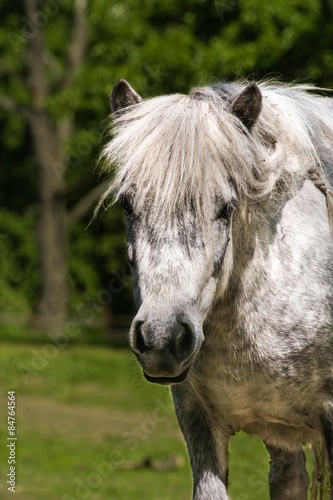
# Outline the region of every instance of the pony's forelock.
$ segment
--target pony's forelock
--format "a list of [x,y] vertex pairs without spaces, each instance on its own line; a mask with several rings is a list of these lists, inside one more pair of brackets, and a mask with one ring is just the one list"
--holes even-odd
[[277,181],[284,176],[301,178],[311,168],[320,165],[322,151],[333,138],[333,118],[327,113],[323,104],[323,98],[306,93],[303,88],[260,84],[263,100],[262,111],[256,124],[250,134],[230,111],[227,99],[222,99],[218,93],[208,87],[193,90],[189,96],[177,94],[145,100],[122,113],[114,121],[114,136],[102,153],[106,168],[116,165],[116,175],[102,201],[111,194],[116,197],[122,193],[132,193],[135,210],[142,211],[149,202],[150,217],[159,216],[161,207],[166,216],[175,212],[175,207],[182,206],[188,202],[204,214],[206,207],[210,206],[216,193],[227,195],[228,178],[232,181],[239,197],[248,198],[260,198],[272,192]]

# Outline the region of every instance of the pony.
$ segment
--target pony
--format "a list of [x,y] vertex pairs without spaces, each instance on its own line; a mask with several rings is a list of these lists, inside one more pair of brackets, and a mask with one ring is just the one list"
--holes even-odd
[[170,385],[177,417],[187,445],[193,474],[193,499],[198,500],[228,499],[228,441],[239,430],[261,437],[270,455],[269,490],[273,500],[306,500],[309,481],[305,468],[304,443],[321,443],[333,473],[333,194],[333,102],[308,86],[250,82],[221,83],[194,89],[188,95],[176,94],[144,99],[124,80],[119,80],[111,95],[111,105],[114,116],[114,135],[102,152],[107,169],[115,168],[115,175],[101,203],[111,194],[123,207],[126,220],[128,259],[132,269],[134,294],[138,310],[129,331],[129,342],[147,380],[155,384]]

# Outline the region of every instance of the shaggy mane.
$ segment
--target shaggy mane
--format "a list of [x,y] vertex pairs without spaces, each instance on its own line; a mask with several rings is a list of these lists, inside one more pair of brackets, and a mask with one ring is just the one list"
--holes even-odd
[[114,137],[103,150],[102,157],[105,161],[105,169],[110,170],[115,166],[116,174],[101,203],[111,194],[117,198],[123,193],[131,193],[134,209],[139,212],[149,203],[150,212],[159,216],[161,207],[165,213],[173,214],[176,207],[183,207],[187,203],[198,208],[210,205],[215,193],[223,193],[228,179],[234,184],[239,197],[244,198],[258,199],[274,193],[274,188],[278,180],[285,178],[289,186],[307,176],[308,169],[319,167],[325,171],[325,164],[332,163],[333,115],[330,99],[308,93],[313,87],[297,86],[293,87],[267,84],[259,84],[263,99],[262,110],[251,134],[230,111],[229,100],[246,86],[235,84],[224,84],[215,88],[207,87],[194,89],[189,95],[174,94],[145,100],[127,109],[114,119]]

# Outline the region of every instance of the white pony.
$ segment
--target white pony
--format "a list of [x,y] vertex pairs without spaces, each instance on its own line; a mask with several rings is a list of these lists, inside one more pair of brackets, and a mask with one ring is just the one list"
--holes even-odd
[[333,240],[331,231],[333,172],[333,114],[330,100],[307,92],[306,88],[259,84],[221,84],[195,89],[188,96],[178,94],[142,100],[126,81],[121,80],[114,88],[111,98],[115,119],[115,135],[103,152],[108,167],[117,164],[116,176],[106,195],[114,193],[126,212],[128,258],[133,269],[134,288],[138,311],[130,331],[130,345],[150,383],[171,384],[177,415],[188,447],[193,471],[195,500],[227,499],[228,440],[239,429],[263,438],[271,456],[270,493],[273,500],[306,500],[308,484],[302,444],[322,440],[332,468],[333,458]]

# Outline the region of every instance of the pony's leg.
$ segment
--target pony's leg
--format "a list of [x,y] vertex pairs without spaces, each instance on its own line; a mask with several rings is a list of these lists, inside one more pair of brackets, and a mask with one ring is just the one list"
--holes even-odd
[[270,496],[271,500],[307,500],[307,490],[309,485],[309,481],[305,466],[305,457],[302,449],[295,451],[289,451],[265,444],[271,458],[271,462],[269,476],[269,480]]
[[193,500],[228,500],[227,489],[227,478],[228,446],[229,436],[225,435],[221,430],[213,429],[215,419],[211,419],[208,411],[204,409],[200,402],[191,391],[190,387],[182,385],[172,387],[172,391],[177,415],[180,426],[186,441],[190,458],[193,476]]

